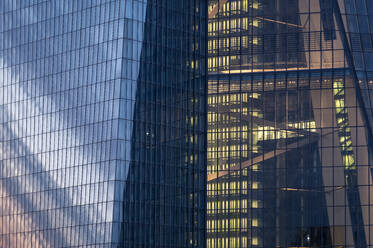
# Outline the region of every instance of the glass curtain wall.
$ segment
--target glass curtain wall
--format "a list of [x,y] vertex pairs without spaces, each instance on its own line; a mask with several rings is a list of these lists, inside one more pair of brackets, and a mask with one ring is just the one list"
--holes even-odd
[[[179,1],[169,0],[148,0],[146,6],[146,17],[144,27],[144,41],[140,43],[141,51],[138,74],[131,83],[135,83],[134,100],[131,106],[134,110],[133,120],[130,124],[132,128],[127,149],[129,160],[122,153],[121,162],[128,163],[128,175],[120,185],[124,189],[122,199],[123,207],[123,223],[118,223],[121,228],[120,238],[124,247],[205,247],[205,237],[206,141],[206,95],[207,69],[206,64],[207,46],[207,2],[203,0],[183,0]],[[133,32],[137,31],[134,25]],[[127,106],[121,104],[121,108]]]
[[0,248],[75,247],[205,247],[205,235],[206,143],[206,89],[207,0],[60,0],[56,1],[38,0],[0,0]]
[[[207,247],[366,247],[372,244],[372,237],[370,208],[373,194],[368,145],[371,135],[369,123],[369,109],[365,105],[370,103],[367,92],[363,94],[363,83],[355,69],[354,54],[351,50],[352,34],[360,38],[359,31],[346,32],[352,28],[348,18],[363,19],[368,23],[369,9],[364,8],[364,14],[357,6],[362,4],[369,8],[371,4],[364,1],[294,0],[209,0],[208,47],[208,118],[207,179]],[[368,49],[360,48],[359,56],[369,56]],[[352,10],[355,16],[349,16]]]

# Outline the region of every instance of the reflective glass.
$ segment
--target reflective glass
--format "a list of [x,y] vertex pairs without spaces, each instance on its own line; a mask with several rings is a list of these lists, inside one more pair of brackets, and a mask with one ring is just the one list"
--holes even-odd
[[208,102],[207,199],[206,233],[207,247],[371,247],[373,238],[371,227],[372,186],[371,161],[370,157],[372,136],[370,124],[372,119],[371,102],[369,93],[371,56],[370,15],[372,15],[371,0],[209,0],[208,45]]
[[97,0],[93,1],[69,0],[50,1],[44,0],[0,0],[0,247],[9,248],[16,247],[197,247],[204,244],[206,171],[205,153],[206,109],[207,2],[203,0]]

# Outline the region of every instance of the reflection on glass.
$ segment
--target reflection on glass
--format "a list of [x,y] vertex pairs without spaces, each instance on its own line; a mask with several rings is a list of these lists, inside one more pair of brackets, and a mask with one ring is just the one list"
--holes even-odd
[[[367,101],[367,92],[363,92],[364,102],[360,97],[360,88],[365,85],[353,63],[357,46],[350,49],[354,33],[359,32],[356,25],[352,31],[352,23],[346,22],[345,14],[354,12],[359,18],[366,18],[350,5],[342,1],[304,0],[209,0],[208,49],[208,106],[207,191],[207,247],[367,247],[372,239],[369,210],[371,205],[370,190],[372,178],[369,169],[369,149],[367,142],[370,132],[363,103]],[[361,0],[361,6],[370,6],[369,1]]]

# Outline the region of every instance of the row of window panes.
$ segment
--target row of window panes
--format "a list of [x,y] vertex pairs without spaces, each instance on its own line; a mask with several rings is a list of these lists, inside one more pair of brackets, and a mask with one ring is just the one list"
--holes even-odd
[[259,245],[259,242],[257,237],[253,237],[250,241],[250,239],[246,237],[231,237],[229,238],[207,238],[207,248],[218,248],[216,247],[222,248],[241,247],[255,246]]
[[[208,220],[206,225],[208,234],[209,233],[214,232],[224,229],[228,229],[232,231],[235,229],[247,229],[251,227],[257,227],[259,226],[259,222],[256,218],[251,220],[246,218],[228,218],[230,219]],[[247,224],[249,221],[249,227]],[[228,226],[227,222],[228,223],[230,224]]]

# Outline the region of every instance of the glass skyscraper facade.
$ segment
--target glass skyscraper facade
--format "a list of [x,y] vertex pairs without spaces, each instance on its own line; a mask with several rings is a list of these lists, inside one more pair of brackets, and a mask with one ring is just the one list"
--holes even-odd
[[0,2],[0,248],[71,247],[205,247],[206,136],[207,0],[60,0],[5,0]]
[[373,1],[368,0],[28,0],[1,0],[0,5],[0,248],[77,247],[200,247],[222,248],[251,247],[373,247],[373,241],[373,156]]
[[372,43],[373,19],[373,1],[367,0],[210,0],[208,8],[208,71],[208,118],[206,235],[207,247],[371,247],[373,243],[373,206],[372,169],[371,165],[372,133],[373,48]]

